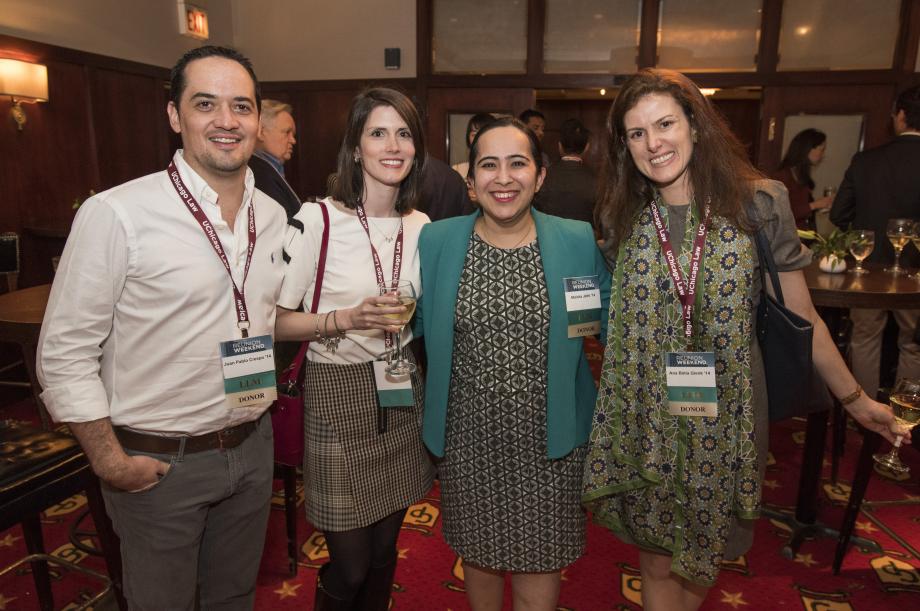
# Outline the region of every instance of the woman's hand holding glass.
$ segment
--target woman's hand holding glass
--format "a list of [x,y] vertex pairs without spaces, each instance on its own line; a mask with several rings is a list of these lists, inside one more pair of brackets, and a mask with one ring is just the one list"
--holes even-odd
[[339,315],[343,322],[343,330],[381,330],[392,333],[398,332],[403,327],[394,321],[393,316],[402,316],[406,310],[405,306],[401,305],[399,299],[392,295],[375,295],[366,298],[355,307],[340,311]]
[[889,453],[873,455],[873,459],[881,465],[896,473],[909,473],[909,468],[901,462],[898,456],[898,450],[904,438],[910,439],[910,430],[920,422],[920,381],[901,378],[896,384],[889,395],[892,411],[892,418],[893,422],[890,426],[894,431],[894,439],[889,435],[884,436],[893,443],[893,447]]

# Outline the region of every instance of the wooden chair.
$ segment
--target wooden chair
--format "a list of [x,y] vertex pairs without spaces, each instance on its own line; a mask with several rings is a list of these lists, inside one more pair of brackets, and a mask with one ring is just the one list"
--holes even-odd
[[[30,562],[40,607],[43,611],[54,609],[48,563],[59,564],[107,581],[107,587],[92,600],[97,600],[113,587],[120,610],[128,607],[121,593],[122,578],[119,543],[106,513],[99,484],[78,444],[72,437],[55,432],[14,424],[8,421],[0,421],[0,531],[21,523],[29,556],[17,563]],[[40,519],[43,510],[76,494],[85,491],[108,570],[109,578],[90,570],[45,554]]]

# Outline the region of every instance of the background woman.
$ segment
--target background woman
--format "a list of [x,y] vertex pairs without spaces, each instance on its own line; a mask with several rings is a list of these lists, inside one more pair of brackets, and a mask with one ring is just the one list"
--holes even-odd
[[[403,94],[383,87],[365,91],[354,99],[337,162],[337,177],[332,196],[324,200],[330,219],[329,241],[318,315],[293,312],[302,302],[307,311],[311,304],[323,225],[320,205],[307,203],[295,217],[303,227],[290,227],[284,248],[289,258],[280,297],[276,333],[279,339],[311,339],[306,368],[304,485],[307,519],[324,533],[331,560],[321,569],[316,592],[316,609],[387,609],[397,557],[395,545],[406,508],[429,491],[434,472],[420,438],[422,382],[412,377],[416,406],[387,408],[385,419],[379,413],[372,363],[385,351],[384,333],[398,330],[385,315],[405,311],[393,298],[377,297],[379,280],[390,282],[396,274],[421,289],[416,240],[428,217],[412,208],[418,199],[425,148],[418,112]],[[402,346],[412,337],[408,328],[403,332]],[[401,262],[395,255],[396,246],[402,246]]]
[[823,159],[826,151],[826,135],[817,129],[809,128],[797,133],[791,141],[779,167],[772,177],[785,185],[789,193],[789,200],[796,226],[801,229],[814,229],[814,211],[821,209],[830,208],[833,202],[833,196],[825,196],[815,200],[813,192],[815,184],[811,174],[813,167],[818,165]]
[[561,570],[584,553],[585,517],[579,501],[584,452],[596,392],[579,337],[570,338],[564,279],[591,276],[596,282],[597,319],[606,309],[610,278],[589,224],[545,215],[532,209],[532,201],[544,178],[538,141],[517,119],[506,118],[486,125],[471,143],[469,181],[482,211],[425,226],[419,244],[425,293],[420,308],[429,363],[423,433],[426,444],[440,461],[444,539],[464,560],[465,589],[471,606],[475,611],[501,609],[505,571],[511,574],[514,609],[556,609]]
[[[760,295],[758,261],[750,232],[757,226],[765,232],[778,268],[786,305],[814,324],[814,363],[831,390],[862,425],[890,437],[891,410],[867,397],[850,374],[813,306],[801,270],[811,259],[798,240],[784,189],[772,181],[760,180],[740,145],[716,111],[687,77],[673,71],[644,69],[624,84],[609,113],[601,214],[607,256],[614,266],[608,339],[586,468],[585,502],[597,521],[639,549],[643,605],[650,611],[698,608],[717,576],[722,558],[737,558],[751,546],[753,521],[758,515],[767,444],[767,402],[763,366],[755,339],[753,314]],[[717,411],[710,417],[671,415],[662,353],[689,350],[714,353]],[[671,250],[687,284],[694,289],[688,327],[664,252]],[[700,243],[703,269],[693,281],[689,260]],[[656,228],[656,213],[662,218],[668,240]],[[698,244],[701,223],[708,228]]]

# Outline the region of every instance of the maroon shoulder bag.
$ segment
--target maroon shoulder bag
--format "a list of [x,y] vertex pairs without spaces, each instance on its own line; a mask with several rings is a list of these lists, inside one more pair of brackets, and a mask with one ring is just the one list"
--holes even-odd
[[[304,449],[304,361],[310,341],[304,341],[292,363],[283,370],[278,381],[278,395],[276,403],[273,407],[271,413],[274,436],[274,460],[279,463],[296,466],[302,464]],[[324,226],[316,274],[315,287],[310,312],[317,313],[321,291],[327,254],[330,222],[326,205],[322,202],[317,202],[322,211]]]

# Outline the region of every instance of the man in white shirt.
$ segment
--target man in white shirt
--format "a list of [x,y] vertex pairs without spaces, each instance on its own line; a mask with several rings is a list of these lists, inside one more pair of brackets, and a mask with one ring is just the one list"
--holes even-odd
[[[247,164],[256,142],[260,100],[258,83],[249,60],[230,48],[204,47],[187,52],[173,69],[168,118],[184,143],[167,170],[143,177],[94,196],[81,207],[69,236],[49,300],[39,346],[38,369],[44,403],[56,421],[68,423],[103,484],[106,505],[122,544],[125,595],[132,609],[187,609],[200,608],[251,609],[270,504],[272,469],[272,431],[266,412],[275,393],[270,344],[282,274],[283,209],[256,188]],[[260,367],[242,366],[231,355],[244,351],[247,362],[268,364]]]

